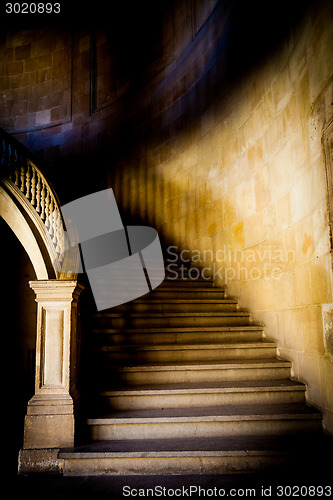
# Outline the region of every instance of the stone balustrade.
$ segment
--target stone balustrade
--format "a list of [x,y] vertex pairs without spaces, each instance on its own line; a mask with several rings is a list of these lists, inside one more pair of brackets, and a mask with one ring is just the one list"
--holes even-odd
[[52,188],[45,177],[32,160],[28,158],[27,154],[22,146],[10,136],[0,129],[0,138],[2,146],[1,159],[1,176],[12,189],[11,189],[16,198],[24,199],[34,209],[35,215],[39,216],[54,247],[58,261],[57,264],[61,265],[65,249],[65,236],[62,218],[57,198]]

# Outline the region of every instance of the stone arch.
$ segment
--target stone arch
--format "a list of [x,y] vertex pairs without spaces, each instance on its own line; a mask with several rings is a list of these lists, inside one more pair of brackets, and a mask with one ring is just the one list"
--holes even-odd
[[38,280],[47,279],[52,279],[56,278],[55,272],[50,258],[47,251],[38,235],[38,230],[34,228],[31,220],[29,221],[27,216],[23,213],[12,198],[4,188],[3,186],[0,186],[0,215],[9,226],[23,246],[27,253],[32,264]]

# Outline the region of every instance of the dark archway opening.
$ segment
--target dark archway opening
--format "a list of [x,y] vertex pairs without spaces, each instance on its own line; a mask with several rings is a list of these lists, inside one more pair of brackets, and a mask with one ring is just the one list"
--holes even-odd
[[1,365],[3,394],[3,417],[5,421],[6,463],[5,467],[11,475],[17,473],[17,456],[23,442],[23,429],[27,403],[34,393],[35,356],[36,324],[37,304],[34,297],[34,293],[29,286],[29,281],[37,278],[28,255],[19,241],[4,220],[0,217],[0,228],[2,244],[0,253],[2,266],[1,313],[1,330],[3,361]]

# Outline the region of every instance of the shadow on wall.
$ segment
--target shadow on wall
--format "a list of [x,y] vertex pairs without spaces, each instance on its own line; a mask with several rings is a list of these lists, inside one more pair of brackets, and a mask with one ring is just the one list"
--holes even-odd
[[[92,164],[98,168],[100,183],[104,183],[110,169],[123,158],[125,152],[144,144],[148,148],[164,143],[170,135],[177,136],[186,131],[217,98],[228,100],[231,89],[250,71],[271,55],[275,48],[288,38],[291,28],[300,22],[311,0],[290,2],[284,0],[271,6],[261,0],[249,3],[244,0],[219,2],[213,14],[192,40],[190,11],[183,17],[188,4],[185,0],[156,2],[148,1],[113,5],[110,13],[105,17],[105,7],[97,0],[93,12],[73,6],[70,13],[68,5],[64,5],[63,22],[59,35],[64,36],[68,45],[68,32],[73,34],[72,90],[68,85],[64,91],[73,93],[71,106],[72,118],[68,116],[70,104],[65,108],[50,109],[46,103],[49,95],[32,95],[27,105],[30,112],[37,104],[37,98],[43,99],[44,107],[40,114],[41,118],[57,112],[65,113],[65,125],[51,127],[32,132],[22,138],[29,148],[47,161],[49,176],[63,204],[91,191],[91,182],[97,184],[95,176],[83,176],[81,172],[90,172]],[[99,80],[108,64],[112,65],[113,83],[108,78],[111,94],[114,82],[123,83],[128,90],[111,108],[103,107],[96,113],[90,113],[94,96],[83,89],[93,88],[94,82],[90,77],[97,62],[92,57],[89,35],[106,28],[107,38],[103,43],[106,47]],[[160,59],[168,39],[162,40],[162,34],[170,24],[171,33],[179,18],[187,21],[182,30],[179,25],[172,62],[158,75],[157,84],[153,73],[160,70]],[[51,66],[41,70],[34,76],[40,80],[30,86],[31,72],[26,63],[23,74],[14,77],[24,77],[30,92],[41,91],[40,84],[47,85],[45,71],[60,70]],[[23,47],[29,46],[29,36],[35,36],[42,24],[29,26],[25,17],[16,22],[27,30]],[[2,30],[4,38],[10,32],[9,23]],[[62,81],[54,80],[53,87],[59,91]],[[58,124],[57,120],[45,123],[45,127]],[[42,46],[44,59],[50,56]],[[31,48],[36,56],[39,50],[37,46]],[[66,56],[63,69],[69,65]],[[33,57],[26,61],[37,64]],[[11,37],[18,30],[15,24]],[[170,11],[174,12],[172,21],[169,15]],[[61,181],[66,177],[66,185]],[[104,186],[96,186],[96,190]]]

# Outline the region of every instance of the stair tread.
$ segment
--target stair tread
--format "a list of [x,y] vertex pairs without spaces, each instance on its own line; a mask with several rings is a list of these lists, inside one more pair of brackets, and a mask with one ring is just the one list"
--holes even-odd
[[139,317],[143,318],[160,317],[164,318],[173,317],[216,317],[239,316],[250,316],[250,313],[248,311],[236,310],[238,311],[202,312],[140,312],[130,313],[126,312],[122,312],[104,313],[105,314],[97,313],[94,317],[113,318],[122,317],[130,318]]
[[97,458],[102,455],[106,457],[116,454],[127,453],[158,453],[177,452],[181,453],[192,452],[203,456],[210,452],[223,453],[235,453],[244,452],[248,454],[259,452],[260,453],[274,454],[279,451],[284,452],[304,446],[304,442],[309,443],[309,437],[307,434],[305,442],[303,435],[293,436],[295,435],[275,436],[265,436],[247,435],[245,436],[227,436],[210,438],[206,437],[204,438],[198,437],[178,439],[179,438],[157,439],[141,439],[102,441],[97,441],[72,448],[61,449],[59,455],[62,458]]
[[161,287],[156,288],[151,292],[148,293],[165,292],[183,292],[187,293],[198,292],[202,292],[206,293],[217,292],[225,293],[225,288],[221,287],[216,287],[208,288],[197,286],[199,287],[190,287],[192,288],[186,287],[180,287],[174,288],[176,287],[170,287],[165,286]]
[[138,386],[126,386],[126,387],[102,391],[99,395],[103,396],[116,395],[124,395],[129,396],[134,395],[163,394],[161,393],[171,394],[184,393],[189,394],[195,392],[199,393],[208,391],[212,393],[217,392],[243,392],[273,390],[277,391],[290,390],[305,391],[305,385],[301,383],[288,379],[282,379],[280,380],[260,380],[238,381],[228,382],[186,383],[162,384],[154,384]]
[[134,370],[149,371],[158,369],[161,370],[194,370],[239,368],[270,367],[291,367],[291,361],[280,360],[277,358],[273,358],[268,361],[264,359],[238,360],[237,359],[233,360],[215,361],[179,361],[171,363],[166,361],[166,362],[161,361],[157,363],[141,363],[136,365],[126,366],[123,365],[115,367],[119,370],[129,371]]
[[199,349],[197,350],[210,349],[237,349],[260,348],[274,348],[278,345],[274,342],[267,342],[263,341],[257,342],[253,342],[249,341],[249,342],[219,343],[179,343],[175,345],[165,344],[147,344],[143,345],[139,344],[126,344],[105,346],[99,346],[97,350],[104,351],[124,351],[124,349],[129,350],[151,351],[166,350],[192,350]]
[[121,423],[144,423],[183,422],[208,421],[233,421],[279,419],[281,418],[290,420],[301,419],[322,419],[321,413],[313,408],[304,403],[292,403],[290,404],[245,405],[243,406],[235,405],[212,407],[172,408],[160,409],[117,410],[96,418],[89,418],[86,422],[90,425],[107,425]]
[[[196,299],[192,298],[186,299],[154,299],[148,298],[144,300],[138,299],[132,302],[126,304],[130,307],[133,304],[191,304],[204,304],[208,303],[219,304],[237,304],[239,300],[230,298],[210,299]],[[118,306],[121,307],[123,306]]]
[[[134,328],[126,327],[126,333],[168,333],[203,332],[236,332],[263,331],[263,327],[260,325],[242,325],[226,326],[220,325],[222,326],[211,326],[207,327],[201,326],[172,327],[156,327]],[[94,328],[91,333],[124,333],[124,329],[118,328]]]
[[[185,276],[185,272],[183,276],[179,276],[175,278],[170,276],[171,275],[166,275],[164,281],[158,286],[161,286],[166,282],[170,281],[175,282],[201,282],[212,283],[215,281],[214,280],[210,278],[198,277],[192,278],[189,276]],[[178,272],[180,271],[175,269],[174,271],[180,273]]]

